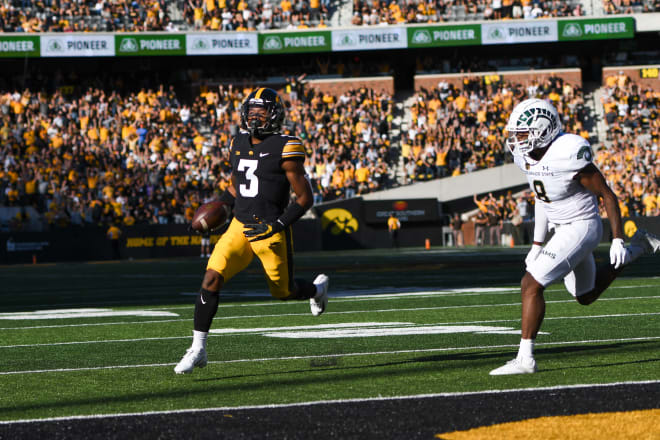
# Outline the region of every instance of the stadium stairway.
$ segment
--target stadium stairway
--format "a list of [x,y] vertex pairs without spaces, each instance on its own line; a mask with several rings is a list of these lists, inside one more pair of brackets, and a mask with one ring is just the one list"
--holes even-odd
[[[392,126],[393,138],[393,142],[396,141],[399,147],[399,151],[401,154],[401,134],[410,128],[412,121],[411,113],[410,109],[414,100],[415,90],[400,90],[395,95],[395,109],[394,120]],[[407,179],[403,155],[399,154],[398,164],[395,169],[396,182],[400,185],[408,184]]]
[[592,98],[584,103],[588,106],[592,106],[592,115],[594,115],[595,120],[593,134],[591,130],[590,133],[592,136],[592,144],[595,150],[599,149],[602,146],[608,146],[607,133],[607,127],[605,119],[604,110],[602,103],[602,99],[604,95],[604,89],[598,84],[590,95],[586,96]]
[[350,26],[353,14],[353,2],[350,0],[332,0],[330,10],[334,10],[331,15],[329,22],[330,22],[329,26],[333,27],[337,27]]

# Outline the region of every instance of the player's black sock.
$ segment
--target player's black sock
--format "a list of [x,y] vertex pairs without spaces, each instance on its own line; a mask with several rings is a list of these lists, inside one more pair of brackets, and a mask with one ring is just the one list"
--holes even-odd
[[194,330],[204,332],[208,332],[210,328],[213,318],[217,312],[219,300],[219,292],[213,292],[202,288],[196,300],[194,314]]
[[300,300],[313,298],[317,294],[316,287],[312,282],[306,280],[298,279],[294,279],[295,282],[298,288],[296,299],[300,299]]

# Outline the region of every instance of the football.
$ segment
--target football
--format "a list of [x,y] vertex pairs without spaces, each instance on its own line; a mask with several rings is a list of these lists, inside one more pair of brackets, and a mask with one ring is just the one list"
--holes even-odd
[[229,218],[231,213],[231,206],[225,202],[219,201],[213,201],[200,206],[195,213],[192,220],[191,227],[194,230],[198,232],[206,232],[211,231],[225,224]]

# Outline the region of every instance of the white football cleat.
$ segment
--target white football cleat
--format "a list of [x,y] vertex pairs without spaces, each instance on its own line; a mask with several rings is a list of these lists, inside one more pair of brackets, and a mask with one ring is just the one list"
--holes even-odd
[[525,374],[529,374],[537,372],[537,367],[536,362],[534,358],[515,358],[504,365],[491,371],[489,374],[492,375],[504,375]]
[[328,301],[328,294],[329,280],[328,276],[324,274],[319,274],[312,283],[317,287],[317,293],[314,298],[310,298],[310,306],[311,312],[313,316],[320,316],[324,311],[327,305]]
[[635,246],[644,249],[647,254],[652,254],[658,252],[660,249],[660,238],[651,233],[647,231],[642,229],[638,229],[634,235],[631,240],[631,246]]
[[203,368],[207,365],[207,352],[203,349],[197,349],[189,348],[186,353],[181,360],[176,366],[174,370],[176,374],[185,374],[193,372],[194,367]]

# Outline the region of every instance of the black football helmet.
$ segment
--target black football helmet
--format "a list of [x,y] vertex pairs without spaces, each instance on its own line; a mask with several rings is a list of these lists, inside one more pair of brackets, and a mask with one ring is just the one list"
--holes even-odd
[[[262,139],[281,130],[285,116],[285,109],[282,101],[275,90],[261,87],[255,90],[250,93],[241,106],[241,127],[246,130],[255,138]],[[249,112],[251,107],[260,107],[266,109],[266,118],[264,123],[258,118],[254,117],[250,118]]]

